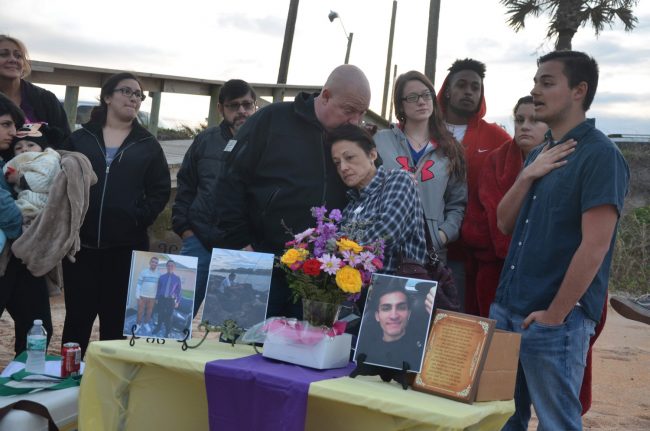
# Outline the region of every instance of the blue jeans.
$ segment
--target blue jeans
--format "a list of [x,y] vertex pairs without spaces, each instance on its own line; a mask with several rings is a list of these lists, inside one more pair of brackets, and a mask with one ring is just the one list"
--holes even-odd
[[502,430],[527,430],[531,412],[531,402],[535,409],[539,422],[538,430],[554,431],[559,430],[582,430],[581,407],[579,393],[583,377],[590,337],[594,334],[595,322],[588,318],[580,306],[575,306],[560,326],[550,326],[534,322],[525,330],[520,327],[526,316],[521,316],[511,312],[496,302],[490,307],[490,318],[497,320],[497,328],[521,334],[521,346],[515,393],[515,413],[504,426]]
[[182,240],[182,246],[180,254],[186,256],[193,256],[198,258],[196,285],[194,302],[193,317],[196,317],[201,304],[205,297],[208,278],[209,268],[211,257],[211,250],[206,249],[195,235],[192,235]]

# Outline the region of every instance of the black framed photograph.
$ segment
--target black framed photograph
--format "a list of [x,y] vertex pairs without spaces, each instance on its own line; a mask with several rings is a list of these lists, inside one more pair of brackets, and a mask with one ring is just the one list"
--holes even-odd
[[206,292],[206,297],[201,320],[212,325],[221,325],[227,320],[233,320],[240,328],[247,329],[265,319],[274,260],[274,254],[214,248],[212,252]]
[[425,280],[379,274],[373,274],[366,300],[354,355],[354,359],[357,363],[361,354],[365,355],[364,363],[389,368],[402,369],[405,362],[408,371],[419,372],[421,368],[431,319],[431,311],[426,304],[427,295],[434,299],[437,286],[437,281]]
[[169,254],[155,252],[133,251],[127,299],[123,335],[128,336],[133,334],[143,337],[176,339],[181,340],[185,338],[187,331],[188,339],[191,335],[198,258],[194,257]]

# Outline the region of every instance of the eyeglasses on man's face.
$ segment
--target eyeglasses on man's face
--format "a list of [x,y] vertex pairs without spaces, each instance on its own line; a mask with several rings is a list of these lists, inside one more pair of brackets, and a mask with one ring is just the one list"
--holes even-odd
[[431,91],[427,91],[420,94],[412,93],[402,98],[402,100],[407,102],[410,103],[417,103],[421,97],[423,101],[428,101],[432,100],[433,95]]
[[142,101],[144,101],[146,97],[145,93],[144,95],[140,90],[134,90],[128,87],[120,87],[122,88],[117,88],[112,91],[117,92],[119,92],[126,97],[129,98],[132,96],[134,96]]
[[245,111],[250,111],[254,109],[256,105],[255,106],[255,102],[247,101],[245,101],[240,103],[238,102],[228,103],[224,104],[224,107],[233,112],[239,111],[240,107],[243,107]]

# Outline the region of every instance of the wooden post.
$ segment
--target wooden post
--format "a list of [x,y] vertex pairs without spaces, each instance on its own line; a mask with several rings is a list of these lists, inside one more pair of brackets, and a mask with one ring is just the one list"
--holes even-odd
[[64,109],[66,113],[70,129],[74,132],[76,122],[77,110],[79,90],[79,86],[66,86],[65,96],[64,103]]
[[284,100],[284,96],[285,90],[284,92],[284,87],[277,87],[272,90],[273,98],[273,102],[281,102]]
[[150,114],[148,127],[147,127],[149,131],[154,137],[157,136],[159,117],[160,108],[161,100],[161,96],[162,92],[149,92],[149,94],[152,99],[151,111]]
[[425,74],[435,86],[435,78],[437,55],[437,48],[438,34],[441,0],[430,0],[429,20],[428,27],[427,46],[425,56]]
[[216,126],[220,123],[222,119],[220,114],[218,110],[218,99],[222,86],[220,85],[215,85],[210,87],[210,98],[209,111],[207,121],[207,126],[210,127]]
[[285,30],[278,77],[277,83],[287,83],[288,69],[289,65],[296,22],[298,10],[299,0],[291,0],[290,3],[286,25]]
[[381,114],[382,118],[386,118],[386,113],[387,101],[390,78],[390,72],[392,60],[393,39],[394,35],[395,21],[396,15],[397,1],[395,0],[393,2],[391,23],[387,56],[386,68],[385,75],[384,90],[382,104],[382,109]]

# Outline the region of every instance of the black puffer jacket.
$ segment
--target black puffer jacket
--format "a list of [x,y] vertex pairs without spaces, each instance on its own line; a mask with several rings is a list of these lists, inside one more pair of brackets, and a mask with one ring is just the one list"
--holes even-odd
[[62,144],[63,139],[67,138],[70,134],[70,130],[67,117],[62,105],[53,93],[22,79],[21,85],[28,102],[32,107],[37,120],[46,122],[51,126],[57,127],[63,132],[63,136],[61,142],[55,142],[49,144],[56,149]]
[[229,127],[223,121],[219,126],[209,128],[197,135],[185,155],[180,169],[177,175],[177,184],[176,195],[172,211],[172,228],[180,237],[185,230],[192,230],[197,237],[206,248],[210,249],[219,244],[219,231],[215,221],[215,207],[216,203],[211,196],[215,182],[219,176],[223,166],[222,153],[229,140],[233,137]]
[[63,145],[64,149],[81,153],[88,157],[98,178],[97,183],[90,188],[89,207],[80,234],[82,245],[91,248],[106,248],[114,246],[125,246],[147,242],[147,230],[165,206],[170,196],[171,184],[167,161],[159,143],[147,130],[135,122],[132,130],[120,147],[111,164],[107,166],[105,155],[106,153],[101,124],[89,122],[81,129],[74,132]]
[[346,203],[346,189],[332,161],[330,148],[325,146],[322,126],[314,114],[314,95],[301,93],[291,102],[275,103],[262,109],[250,117],[235,136],[237,143],[232,152],[224,151],[224,155],[231,154],[227,171],[217,183],[215,203],[218,209],[219,225],[224,234],[224,246],[228,248],[240,248],[250,244],[258,251],[280,254],[285,244],[291,237],[286,231],[283,223],[296,234],[316,224],[309,210],[315,206],[326,205],[328,209],[344,208]]

